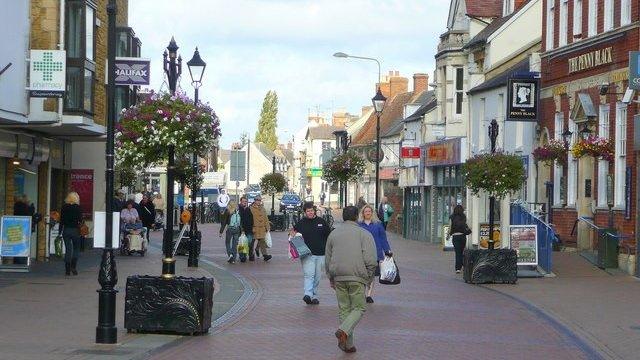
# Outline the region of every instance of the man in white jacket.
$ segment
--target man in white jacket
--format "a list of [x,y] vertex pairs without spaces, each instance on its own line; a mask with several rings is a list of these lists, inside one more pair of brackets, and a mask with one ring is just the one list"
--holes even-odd
[[220,209],[221,214],[228,206],[228,204],[230,200],[229,196],[224,189],[222,189],[217,199],[217,203]]

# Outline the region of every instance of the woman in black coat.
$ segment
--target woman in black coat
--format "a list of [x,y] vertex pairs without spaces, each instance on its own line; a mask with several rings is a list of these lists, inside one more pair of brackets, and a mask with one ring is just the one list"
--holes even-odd
[[147,243],[149,243],[149,233],[153,228],[155,224],[155,207],[152,201],[150,201],[148,196],[144,195],[140,203],[139,202],[139,207],[138,212],[143,225],[146,229],[146,234]]
[[65,199],[65,204],[62,206],[60,216],[60,225],[62,228],[62,234],[65,246],[65,275],[79,275],[76,268],[81,246],[80,226],[82,223],[82,215],[79,203],[79,195],[75,192],[70,192]]
[[453,213],[450,217],[451,222],[448,235],[451,236],[455,251],[455,269],[456,273],[460,273],[463,265],[463,254],[466,244],[466,235],[470,235],[471,231],[467,224],[467,220],[464,212],[464,208],[460,205],[456,205],[454,209]]

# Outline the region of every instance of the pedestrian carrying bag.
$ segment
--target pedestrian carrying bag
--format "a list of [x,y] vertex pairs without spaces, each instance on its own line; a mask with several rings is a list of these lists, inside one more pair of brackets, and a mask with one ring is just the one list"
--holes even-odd
[[289,239],[289,244],[293,247],[299,258],[303,258],[311,254],[311,252],[309,248],[304,241],[302,235],[298,234]]
[[237,249],[239,254],[248,254],[249,251],[248,240],[247,236],[245,234],[241,234],[238,240],[238,244]]
[[296,250],[291,243],[290,241],[288,244],[288,256],[290,260],[294,260],[299,258],[299,255]]
[[400,278],[399,271],[396,264],[395,260],[389,256],[385,256],[385,258],[380,264],[380,272],[379,283],[387,285],[395,285],[400,284]]
[[272,240],[270,232],[268,231],[265,236],[265,243],[268,248],[271,248],[272,246]]

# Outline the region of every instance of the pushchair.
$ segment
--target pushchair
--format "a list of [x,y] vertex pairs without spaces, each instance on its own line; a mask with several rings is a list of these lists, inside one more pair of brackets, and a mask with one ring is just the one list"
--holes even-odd
[[145,233],[149,230],[145,228],[139,223],[133,224],[124,224],[121,232],[120,241],[120,255],[130,255],[134,253],[137,253],[144,257],[147,250],[147,242],[145,237]]

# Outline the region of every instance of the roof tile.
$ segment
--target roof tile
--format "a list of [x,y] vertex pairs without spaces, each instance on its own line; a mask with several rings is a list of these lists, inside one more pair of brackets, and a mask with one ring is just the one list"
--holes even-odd
[[478,17],[484,17],[493,18],[500,17],[503,12],[503,0],[466,0],[466,5],[467,15]]

